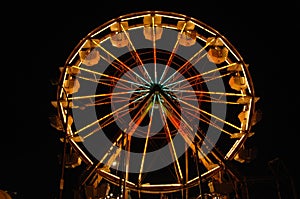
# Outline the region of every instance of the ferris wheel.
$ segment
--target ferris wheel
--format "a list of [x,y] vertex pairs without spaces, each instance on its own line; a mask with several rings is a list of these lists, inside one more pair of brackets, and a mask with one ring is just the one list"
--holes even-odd
[[256,118],[255,104],[259,98],[255,96],[254,87],[248,67],[235,47],[219,32],[195,18],[177,13],[161,11],[143,11],[117,17],[97,27],[81,40],[68,57],[64,66],[60,68],[60,74],[55,104],[61,126],[70,157],[72,163],[63,166],[75,167],[83,162],[87,168],[82,179],[82,185],[89,185],[95,188],[104,182],[119,188],[119,192],[111,195],[125,198],[129,195],[158,195],[179,194],[183,199],[197,191],[201,198],[201,184],[215,181],[222,182],[223,178],[220,174],[228,173],[235,181],[239,178],[228,165],[230,161],[244,162],[241,153],[248,138],[254,134],[251,127],[255,124]]

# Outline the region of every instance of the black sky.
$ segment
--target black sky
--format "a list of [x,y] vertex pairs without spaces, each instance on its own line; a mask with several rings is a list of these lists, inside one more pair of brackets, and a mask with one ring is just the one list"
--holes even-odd
[[[88,5],[82,12],[79,4],[75,10],[65,10],[53,5],[46,11],[42,9],[26,9],[18,14],[18,20],[7,23],[6,35],[1,39],[5,42],[4,49],[6,56],[1,56],[5,63],[1,66],[9,71],[1,75],[5,78],[3,99],[4,121],[2,125],[2,138],[0,142],[1,156],[0,165],[0,189],[18,192],[19,197],[27,198],[36,198],[37,194],[42,196],[38,198],[55,198],[58,190],[60,170],[57,156],[62,153],[62,146],[58,139],[59,135],[50,125],[48,117],[56,112],[49,102],[55,99],[55,86],[51,85],[51,80],[57,80],[59,73],[58,68],[64,65],[67,58],[77,43],[91,31],[103,23],[118,16],[136,11],[153,10],[171,11],[184,14],[195,18],[209,25],[225,36],[236,48],[240,53],[249,67],[255,87],[256,96],[261,97],[256,106],[263,112],[262,119],[255,127],[255,136],[252,141],[258,150],[257,158],[245,166],[247,175],[259,176],[270,175],[268,163],[278,157],[286,166],[295,183],[299,185],[298,174],[298,140],[299,128],[298,113],[299,109],[298,84],[299,52],[293,48],[298,48],[296,32],[299,26],[295,19],[293,11],[296,7],[291,4],[281,7],[281,5],[265,6],[251,4],[235,7],[212,4],[185,3],[173,2],[163,4],[151,2],[142,4],[132,1],[130,8],[128,3],[115,1],[98,6]],[[282,14],[285,9],[286,15]]]

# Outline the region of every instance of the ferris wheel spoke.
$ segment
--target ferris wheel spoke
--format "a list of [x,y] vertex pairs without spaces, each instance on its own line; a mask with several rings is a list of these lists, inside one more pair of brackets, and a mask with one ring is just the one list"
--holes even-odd
[[165,85],[166,87],[170,87],[178,85],[181,85],[182,81],[183,83],[184,81],[185,85],[189,85],[185,82],[195,81],[199,84],[203,84],[209,81],[211,81],[217,79],[222,78],[226,76],[231,75],[231,73],[229,72],[225,74],[206,78],[206,79],[199,82],[198,79],[201,78],[202,78],[211,73],[213,73],[217,71],[219,71],[225,68],[228,68],[228,66],[223,66],[225,67],[209,70],[211,71],[203,72],[203,73],[188,77],[189,78],[179,80]]
[[201,56],[201,52],[202,54],[205,49],[212,41],[211,41],[209,42],[196,53],[187,61],[182,66],[169,76],[166,80],[162,82],[163,85],[167,85],[168,82],[173,78],[174,78],[175,75],[180,73],[183,69],[184,70],[187,65],[188,65],[195,59],[199,61],[198,57],[200,56],[201,58],[204,56]]
[[[154,109],[154,105],[151,106],[151,107],[149,123],[147,130],[146,138],[145,139],[145,143],[142,156],[141,164],[139,172],[138,181],[139,186],[142,182],[142,176],[144,169],[145,158],[146,156],[148,146],[149,138],[150,136],[153,119]],[[155,94],[153,97],[152,104],[155,104],[157,100],[157,98]]]
[[[164,84],[162,82],[166,75],[169,68],[170,67],[176,52],[179,46],[179,39],[177,39],[175,43],[169,58],[166,65],[164,67],[163,73],[161,75],[158,83],[160,84]],[[182,28],[181,30],[181,34],[183,32],[184,28],[186,25],[186,23],[185,23]]]
[[210,113],[195,106],[191,104],[187,103],[187,102],[180,99],[179,100],[179,101],[188,106],[204,114],[217,120],[223,123],[235,128],[239,130],[241,130],[241,128],[231,123],[227,122],[227,121],[222,119],[215,115]]
[[[138,66],[138,67],[144,75],[145,77],[148,81],[149,82],[153,82],[153,81],[150,75],[149,74],[149,73],[145,67],[142,60],[139,55],[129,36],[127,32],[124,28],[124,27],[121,22],[121,24],[120,25],[123,31],[129,42],[129,44],[128,48],[132,47],[131,48],[131,49],[129,49],[133,57],[135,57],[137,62],[139,63]],[[133,51],[131,51],[132,48]]]
[[121,67],[122,67],[126,70],[129,71],[138,77],[139,79],[140,80],[148,85],[151,83],[142,77],[128,66],[123,62],[107,50],[99,44],[96,45],[107,54],[110,56],[119,63]]
[[[88,69],[76,66],[73,66],[73,68],[76,68],[89,73],[97,75],[100,77],[103,77],[107,79],[98,79],[97,81],[89,79],[88,80],[92,81],[96,83],[112,86],[116,85],[115,84],[115,82],[120,82],[125,84],[126,86],[127,84],[131,86],[134,85],[137,87],[141,86],[146,87],[148,87],[144,84],[139,83],[135,80],[137,79],[130,80],[124,79],[126,78],[121,78],[110,75],[103,73]],[[83,79],[84,77],[78,75],[78,77]],[[132,87],[127,86],[128,89],[132,89]],[[85,78],[86,79],[88,78]],[[110,83],[107,83],[108,82]]]
[[84,130],[85,130],[90,127],[97,124],[107,118],[117,113],[122,110],[127,108],[129,104],[130,105],[133,104],[137,101],[141,99],[146,97],[149,94],[146,94],[127,104],[122,106],[116,110],[109,113],[97,120],[88,124],[84,127],[76,131],[74,134],[75,135],[79,133]]
[[[167,118],[170,118],[166,115],[169,115],[167,110],[164,106],[161,101],[159,101],[160,105],[160,109],[162,113],[162,117],[164,121],[165,125],[164,129],[165,129],[166,138],[169,144],[168,145],[170,149],[170,153],[173,160],[174,167],[177,178],[178,183],[181,183],[183,179],[183,176],[178,159],[177,153],[173,142],[172,137],[169,126],[167,120]],[[174,126],[175,125],[177,125],[173,123],[174,120],[170,120]],[[166,111],[166,112],[164,111],[165,109]]]
[[[211,103],[220,103],[225,104],[240,105],[240,103],[235,99],[238,97],[243,97],[247,96],[243,93],[233,93],[225,92],[205,91],[195,91],[190,89],[184,90],[186,89],[182,89],[176,88],[177,89],[169,88],[171,89],[166,89],[166,91],[171,91],[173,92],[175,96],[177,96],[183,100],[187,101],[187,102],[191,101],[195,102],[199,102],[201,104],[202,102]],[[225,97],[229,97],[227,96],[234,97],[235,101],[230,101]],[[195,98],[195,96],[197,97],[199,98]]]
[[139,108],[139,111],[135,114],[130,122],[129,122],[127,130],[127,135],[128,133],[131,137],[132,136],[138,127],[142,122],[147,115],[149,114],[149,110],[151,109],[151,100],[152,94],[147,93],[147,97],[148,95],[147,99],[146,96],[143,96],[144,100],[138,104]]
[[157,56],[156,41],[155,20],[154,15],[153,17],[152,15],[151,20],[152,28],[151,26],[152,32],[152,36],[153,34],[152,40],[153,52],[153,56],[154,72],[154,83],[158,83],[157,70]]

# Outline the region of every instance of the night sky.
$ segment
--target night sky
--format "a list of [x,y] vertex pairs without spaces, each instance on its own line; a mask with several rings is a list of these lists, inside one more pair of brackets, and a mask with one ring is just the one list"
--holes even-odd
[[[247,176],[257,177],[272,176],[268,163],[279,159],[286,169],[279,168],[279,173],[292,178],[295,184],[299,185],[298,174],[298,142],[299,126],[298,115],[299,107],[298,86],[298,51],[293,49],[298,47],[296,30],[300,24],[294,22],[293,5],[283,6],[264,7],[252,4],[245,4],[242,8],[224,7],[216,4],[196,6],[192,3],[146,4],[130,8],[126,2],[110,3],[97,7],[89,4],[82,12],[77,10],[64,12],[63,9],[48,11],[41,9],[28,9],[18,13],[19,19],[15,22],[7,23],[7,32],[3,38],[5,55],[1,57],[5,64],[1,65],[7,72],[1,75],[5,78],[3,100],[4,119],[0,144],[0,189],[17,193],[18,198],[47,198],[51,199],[58,198],[60,172],[59,157],[62,152],[62,145],[59,139],[59,132],[50,126],[49,117],[57,112],[52,106],[50,102],[56,99],[56,87],[51,83],[59,78],[59,67],[63,66],[70,53],[80,40],[95,28],[107,21],[118,16],[136,11],[153,10],[173,11],[193,17],[212,27],[227,38],[236,47],[248,65],[254,83],[256,95],[261,98],[256,105],[262,112],[262,119],[255,127],[255,134],[251,142],[256,147],[258,152],[256,158],[251,162],[244,165],[243,170]],[[106,8],[110,10],[107,14],[102,13]],[[283,8],[288,13],[283,16],[282,12]],[[73,180],[70,176],[67,180]]]

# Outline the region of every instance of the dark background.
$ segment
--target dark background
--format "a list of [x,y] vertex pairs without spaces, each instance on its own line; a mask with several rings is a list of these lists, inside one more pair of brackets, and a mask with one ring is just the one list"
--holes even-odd
[[[299,186],[298,155],[299,119],[298,75],[299,61],[298,38],[297,30],[300,24],[296,22],[297,4],[275,4],[263,6],[259,4],[251,4],[235,5],[211,3],[203,4],[197,1],[186,2],[172,1],[157,2],[153,1],[112,1],[97,5],[90,3],[63,8],[58,5],[38,5],[34,8],[28,5],[19,11],[12,9],[11,16],[3,16],[4,21],[2,54],[3,79],[2,90],[2,96],[3,118],[0,145],[0,190],[7,190],[12,193],[16,192],[18,198],[58,198],[60,171],[59,157],[62,152],[62,145],[59,140],[60,134],[50,126],[49,117],[56,113],[50,102],[55,99],[56,88],[51,82],[58,79],[59,73],[59,67],[63,66],[68,56],[79,41],[95,28],[107,21],[118,16],[136,11],[153,10],[159,10],[176,12],[193,17],[212,27],[227,38],[236,48],[240,53],[249,67],[255,87],[256,96],[261,97],[256,105],[262,112],[262,119],[255,127],[255,135],[253,142],[258,152],[256,158],[251,162],[243,165],[243,171],[248,178],[262,179],[266,176],[274,176],[268,164],[274,162],[278,176],[283,179],[282,191],[291,190],[290,181],[294,182],[297,190]],[[72,174],[69,175],[66,181],[73,181]],[[260,180],[261,185],[260,190],[264,185]]]

